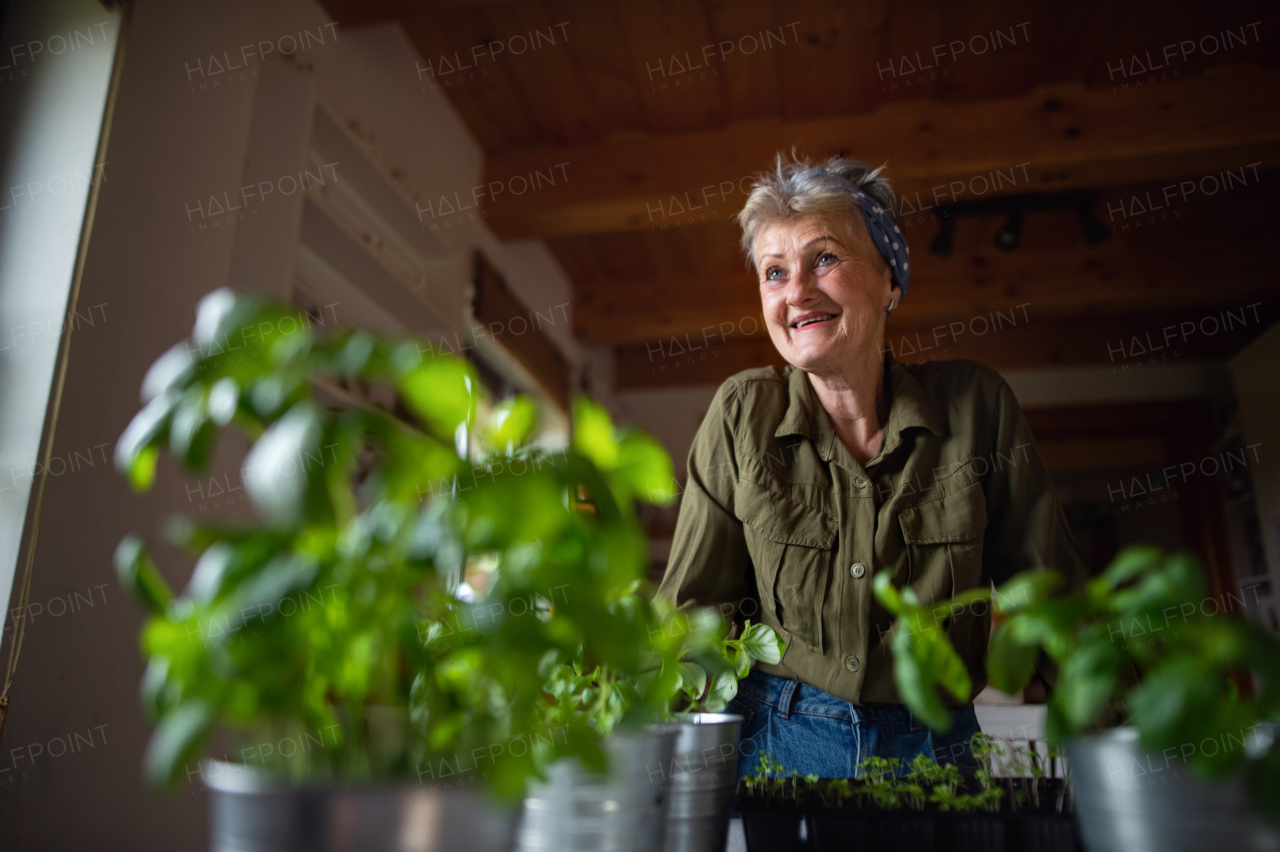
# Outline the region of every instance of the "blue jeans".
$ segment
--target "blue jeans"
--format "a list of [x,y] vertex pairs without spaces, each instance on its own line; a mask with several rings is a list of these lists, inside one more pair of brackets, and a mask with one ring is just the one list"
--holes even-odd
[[851,704],[815,687],[753,670],[739,685],[739,693],[728,709],[744,717],[740,738],[738,777],[754,773],[761,753],[768,752],[788,770],[830,778],[854,777],[858,761],[871,756],[895,757],[908,764],[918,754],[929,755],[939,762],[952,762],[969,771],[978,767],[968,745],[969,738],[980,730],[972,703],[952,711],[952,727],[944,734],[935,733],[916,719],[903,704]]

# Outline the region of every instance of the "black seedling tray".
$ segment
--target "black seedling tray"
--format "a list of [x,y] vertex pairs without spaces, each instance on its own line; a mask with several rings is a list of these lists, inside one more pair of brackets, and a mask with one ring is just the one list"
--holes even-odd
[[[781,801],[750,795],[743,784],[739,783],[736,808],[742,814],[748,852],[791,852],[804,849],[813,852],[1080,852],[1075,820],[1068,807],[1063,814],[1053,810],[1063,782],[1059,779],[1041,779],[1041,808],[1024,804],[1015,810],[1005,800],[1000,810],[971,812],[940,811],[933,804],[922,810],[884,810],[849,804],[830,808],[815,796],[802,794],[799,801]],[[800,840],[800,824],[803,820],[808,842]]]

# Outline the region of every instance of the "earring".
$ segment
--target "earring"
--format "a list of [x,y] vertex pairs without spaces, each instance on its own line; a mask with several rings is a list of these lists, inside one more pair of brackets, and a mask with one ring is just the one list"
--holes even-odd
[[897,303],[896,301],[892,303],[886,309],[886,316],[890,315],[896,308]]

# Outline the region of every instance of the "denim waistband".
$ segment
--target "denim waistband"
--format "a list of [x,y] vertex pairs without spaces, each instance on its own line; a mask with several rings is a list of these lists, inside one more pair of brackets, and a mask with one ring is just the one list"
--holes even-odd
[[819,688],[798,681],[780,678],[754,668],[739,684],[739,691],[774,707],[782,718],[788,718],[796,709],[798,702],[803,701],[805,712],[820,712],[831,715],[846,715],[862,720],[904,720],[914,723],[912,715],[906,706],[898,704],[870,703],[855,704],[842,700]]

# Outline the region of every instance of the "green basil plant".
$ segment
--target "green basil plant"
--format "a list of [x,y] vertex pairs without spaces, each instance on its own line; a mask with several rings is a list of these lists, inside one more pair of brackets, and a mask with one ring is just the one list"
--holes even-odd
[[[115,463],[139,492],[152,486],[162,450],[196,474],[246,442],[219,434],[229,427],[251,442],[240,471],[254,514],[243,519],[177,519],[166,532],[171,543],[196,557],[186,589],[175,595],[158,570],[142,537],[127,535],[115,553],[119,579],[150,612],[140,639],[147,660],[142,703],[157,723],[143,761],[146,773],[157,784],[174,784],[203,756],[285,736],[307,745],[262,761],[283,778],[301,781],[419,778],[434,759],[479,754],[488,784],[498,794],[515,795],[552,760],[572,755],[601,767],[600,734],[614,723],[637,724],[670,715],[674,695],[693,692],[699,676],[685,655],[720,643],[728,665],[741,672],[744,655],[773,659],[757,629],[724,646],[722,626],[704,614],[676,615],[644,594],[648,547],[633,502],[673,500],[671,462],[659,443],[645,432],[615,428],[603,408],[583,396],[575,400],[573,446],[555,453],[535,446],[536,404],[524,397],[491,404],[470,363],[411,340],[384,341],[357,330],[322,333],[303,314],[223,289],[203,298],[191,337],[162,355],[144,377],[141,409],[117,443]],[[621,704],[605,699],[609,725],[590,712],[562,712],[566,669],[607,671],[611,683],[638,684]],[[697,622],[684,640],[664,639],[676,617]],[[386,406],[365,402],[365,389],[388,391]],[[468,597],[459,590],[467,577],[484,579]],[[591,494],[592,512],[581,511],[578,494]]]
[[[951,724],[938,689],[960,702],[970,700],[971,678],[945,632],[948,617],[979,601],[989,601],[997,625],[989,643],[986,667],[991,682],[1003,692],[1018,693],[1027,683],[1042,652],[1057,666],[1057,676],[1047,709],[1047,737],[1053,745],[1102,726],[1119,705],[1137,729],[1144,749],[1183,759],[1202,776],[1218,778],[1242,771],[1255,806],[1265,813],[1280,816],[1280,746],[1272,745],[1272,725],[1280,721],[1280,641],[1259,626],[1221,612],[1197,560],[1189,553],[1166,554],[1154,547],[1130,547],[1121,551],[1106,570],[1075,594],[1054,594],[1064,585],[1061,575],[1045,570],[1024,571],[997,589],[976,589],[931,607],[922,606],[910,588],[897,589],[888,573],[876,576],[873,588],[879,602],[897,616],[892,638],[895,678],[901,697],[919,717],[937,731]],[[1251,694],[1239,688],[1253,680]]]

